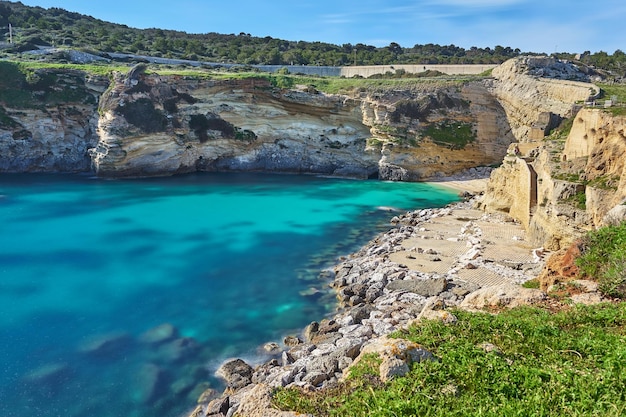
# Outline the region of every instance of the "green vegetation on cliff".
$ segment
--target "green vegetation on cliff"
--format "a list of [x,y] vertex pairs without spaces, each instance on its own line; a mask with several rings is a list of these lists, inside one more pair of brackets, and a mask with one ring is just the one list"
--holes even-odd
[[449,147],[454,150],[463,149],[467,145],[475,141],[476,137],[471,124],[467,123],[446,121],[429,126],[425,131],[423,135],[431,138],[437,145]]
[[622,116],[626,115],[626,85],[620,84],[598,84],[602,91],[603,99],[608,100],[616,99],[616,105],[605,109],[607,111],[611,113],[616,116]]
[[604,227],[590,233],[583,239],[583,250],[581,255],[576,262],[583,277],[590,277],[598,280],[602,292],[609,296],[618,297],[623,299],[626,298],[626,223],[622,223],[621,225]]
[[322,392],[304,392],[293,389],[281,389],[275,392],[274,404],[280,408],[311,414],[317,416],[481,416],[485,417],[518,416],[618,416],[626,414],[626,303],[573,308],[554,314],[538,308],[519,308],[498,314],[457,312],[458,322],[454,324],[428,321],[399,333],[401,337],[419,343],[437,357],[437,361],[413,364],[409,374],[386,383],[379,381],[377,357],[370,357],[352,370],[350,377],[336,389]]
[[95,97],[87,91],[82,73],[69,71],[59,72],[52,68],[32,66],[6,61],[0,61],[0,103],[15,108],[39,108],[43,106],[67,103],[86,103],[95,104]]

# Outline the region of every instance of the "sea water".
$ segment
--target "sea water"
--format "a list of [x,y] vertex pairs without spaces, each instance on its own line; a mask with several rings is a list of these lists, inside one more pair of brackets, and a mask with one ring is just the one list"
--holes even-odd
[[242,357],[252,362],[266,359],[259,347],[268,341],[280,342],[285,335],[297,335],[305,325],[333,313],[336,300],[328,285],[332,277],[326,270],[389,226],[393,211],[442,206],[456,199],[453,192],[425,184],[335,179],[310,176],[206,173],[155,179],[127,180],[104,180],[82,175],[0,175],[0,416],[86,416],[180,416],[192,409],[198,396],[208,388],[221,389],[220,382],[213,375],[220,362],[229,357]]

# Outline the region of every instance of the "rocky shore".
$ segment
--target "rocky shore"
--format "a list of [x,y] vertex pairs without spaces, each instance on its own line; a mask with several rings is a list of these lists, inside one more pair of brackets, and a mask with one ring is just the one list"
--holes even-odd
[[[274,358],[254,368],[241,359],[228,360],[219,368],[217,374],[225,381],[227,388],[219,398],[204,396],[190,416],[229,416],[237,413],[248,416],[289,416],[293,414],[272,409],[270,404],[271,390],[278,387],[299,387],[306,390],[325,389],[337,385],[350,367],[365,353],[378,352],[383,359],[380,371],[382,381],[408,372],[410,362],[433,359],[433,355],[410,341],[387,338],[389,334],[422,319],[436,319],[451,322],[457,320],[448,310],[453,307],[469,310],[479,310],[491,306],[503,308],[540,302],[546,298],[546,293],[540,290],[523,288],[520,284],[536,277],[543,268],[546,252],[541,248],[532,248],[525,240],[524,228],[504,214],[488,214],[474,208],[478,196],[444,208],[418,210],[394,217],[391,221],[394,227],[336,265],[331,285],[337,293],[338,311],[333,317],[309,324],[301,334],[285,337],[282,343],[270,342],[263,347]],[[466,178],[475,186],[480,178]],[[458,187],[463,181],[458,181],[453,187]]]

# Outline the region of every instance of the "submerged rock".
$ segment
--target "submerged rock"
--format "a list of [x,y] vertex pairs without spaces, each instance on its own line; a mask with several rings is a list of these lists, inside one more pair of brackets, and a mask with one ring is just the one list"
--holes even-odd
[[186,337],[177,339],[163,345],[159,348],[158,353],[159,359],[165,362],[177,362],[189,359],[197,354],[200,349],[200,344],[193,338]]
[[24,375],[21,380],[24,383],[30,388],[51,390],[48,392],[56,392],[57,389],[66,384],[71,375],[71,369],[69,365],[65,363],[51,363],[33,370]]
[[146,404],[151,404],[158,400],[166,392],[168,387],[167,382],[167,376],[165,370],[154,364],[151,363],[142,365],[137,373],[135,380],[135,393],[137,401]]
[[113,359],[123,354],[132,345],[132,339],[128,333],[122,332],[118,333],[107,334],[98,336],[88,341],[79,347],[79,351],[82,353],[101,358],[109,358]]
[[165,323],[148,330],[139,337],[140,342],[153,345],[157,345],[168,341],[174,339],[178,337],[178,331],[173,325],[168,323]]

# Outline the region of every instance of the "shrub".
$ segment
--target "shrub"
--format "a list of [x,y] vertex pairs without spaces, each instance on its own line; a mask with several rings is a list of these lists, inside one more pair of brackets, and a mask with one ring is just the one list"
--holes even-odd
[[127,103],[123,106],[118,106],[117,111],[122,114],[129,123],[139,128],[147,133],[151,133],[164,131],[167,125],[167,119],[163,113],[154,107],[154,103],[149,99],[145,98],[141,98],[133,102]]
[[620,298],[626,298],[626,222],[618,226],[610,226],[602,228],[587,234],[583,240],[583,250],[582,254],[575,262],[580,269],[580,273],[582,277],[588,277],[597,279],[601,291],[607,295]]
[[471,124],[460,122],[451,122],[449,121],[431,125],[424,131],[424,136],[429,136],[437,145],[446,146],[453,150],[464,149],[466,145],[475,141],[476,137]]

